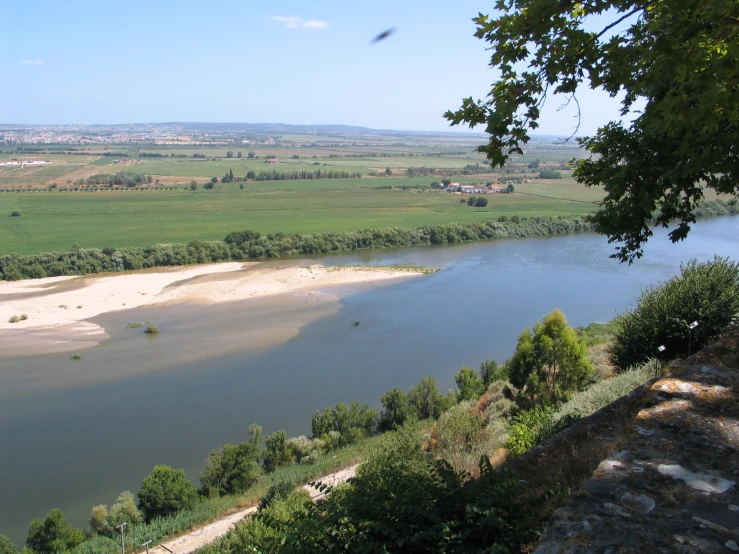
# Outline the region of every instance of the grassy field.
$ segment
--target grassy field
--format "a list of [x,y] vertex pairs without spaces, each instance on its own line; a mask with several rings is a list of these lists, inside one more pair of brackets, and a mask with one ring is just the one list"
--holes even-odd
[[[475,151],[475,141],[468,137],[396,136],[353,140],[338,136],[293,135],[280,137],[277,144],[237,144],[204,145],[190,144],[91,144],[66,147],[73,153],[63,154],[64,147],[51,145],[43,153],[4,148],[0,159],[44,159],[54,163],[48,167],[0,167],[0,254],[15,252],[29,254],[42,251],[67,250],[77,243],[80,247],[137,246],[158,243],[184,243],[194,240],[220,240],[230,232],[250,228],[264,233],[349,231],[361,228],[411,227],[456,222],[463,223],[495,219],[503,215],[536,216],[580,215],[594,211],[603,191],[578,186],[566,170],[560,180],[537,180],[537,171],[526,166],[534,160],[557,167],[577,153],[571,146],[539,141],[504,170],[497,169],[494,174],[463,175],[464,166],[484,163],[484,157]],[[530,179],[530,183],[516,183],[516,194],[489,195],[487,208],[472,208],[459,201],[467,197],[434,190],[396,190],[401,187],[426,187],[446,175],[462,183],[500,182],[506,179]],[[72,191],[73,183],[97,173],[113,173],[123,170],[152,175],[154,190]],[[236,178],[244,178],[248,171],[267,172],[320,171],[360,172],[363,178],[263,181],[224,184],[219,182],[214,190],[204,190],[202,185],[232,170]],[[407,177],[406,168],[433,167],[441,172],[429,177]],[[185,155],[189,157],[135,157],[143,153]],[[273,154],[280,158],[280,164],[267,164],[264,157]],[[105,152],[123,153],[134,158],[103,156]],[[188,189],[192,179],[200,186],[195,192]],[[204,154],[208,158],[192,158],[192,153]],[[393,175],[383,175],[388,166]],[[9,216],[16,210],[21,217]],[[258,157],[247,158],[250,151]]]
[[[495,219],[501,215],[516,215],[520,216],[582,214],[594,211],[594,205],[574,200],[518,194],[489,196],[490,204],[485,208],[471,208],[460,202],[461,195],[442,192],[423,193],[397,190],[378,190],[355,186],[370,179],[348,179],[250,183],[241,191],[237,185],[222,185],[211,191],[200,189],[194,192],[179,187],[177,191],[53,192],[0,193],[0,252],[36,253],[40,251],[67,250],[76,242],[80,247],[139,246],[156,243],[182,243],[194,240],[217,240],[234,230],[253,229],[266,233],[281,231],[290,232],[350,231],[359,228],[409,227],[454,222],[469,222]],[[21,217],[10,217],[11,211],[20,211]],[[376,179],[381,184],[392,179]]]

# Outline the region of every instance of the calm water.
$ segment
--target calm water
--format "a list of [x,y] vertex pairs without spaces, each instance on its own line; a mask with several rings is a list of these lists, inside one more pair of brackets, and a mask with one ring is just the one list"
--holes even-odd
[[[284,427],[290,436],[309,433],[313,412],[340,401],[363,400],[378,408],[380,395],[395,386],[407,388],[425,375],[435,375],[443,391],[453,386],[453,373],[464,364],[477,368],[484,359],[504,360],[512,353],[519,332],[555,308],[562,308],[573,326],[607,320],[632,305],[642,288],[676,275],[681,262],[693,257],[709,260],[715,253],[739,259],[739,218],[723,218],[701,222],[684,244],[672,245],[659,234],[652,241],[644,259],[629,267],[608,258],[612,249],[601,236],[582,235],[545,239],[527,239],[320,257],[327,264],[416,264],[441,268],[439,273],[379,287],[344,287],[327,291],[341,296],[341,302],[298,305],[293,301],[251,301],[213,308],[184,307],[148,308],[96,318],[112,337],[110,341],[83,353],[82,362],[69,361],[69,354],[55,354],[0,361],[0,531],[22,544],[31,519],[59,507],[74,524],[85,526],[92,505],[111,502],[126,488],[134,491],[156,463],[182,468],[195,481],[209,450],[224,443],[245,440],[249,423],[259,422],[267,433]],[[129,321],[155,321],[162,332],[153,339],[125,326]]]

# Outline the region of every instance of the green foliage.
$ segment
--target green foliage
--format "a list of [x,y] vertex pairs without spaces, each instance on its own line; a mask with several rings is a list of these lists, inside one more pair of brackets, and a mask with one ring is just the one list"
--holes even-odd
[[411,387],[408,396],[409,404],[414,411],[416,416],[419,420],[423,420],[431,418],[435,419],[439,417],[443,409],[443,402],[441,393],[439,392],[436,380],[433,376],[424,376],[420,383]]
[[592,365],[587,357],[587,347],[568,324],[564,315],[560,310],[555,310],[534,325],[533,333],[528,329],[524,330],[519,337],[516,351],[507,364],[510,380],[517,387],[523,389],[523,393],[531,402],[542,401],[549,403],[556,403],[567,399],[572,392],[579,390],[584,386],[593,374]]
[[505,439],[503,435],[498,436],[492,428],[486,425],[485,417],[476,409],[477,399],[462,402],[444,412],[434,426],[431,435],[431,450],[435,455],[449,463],[458,474],[471,473],[476,470],[481,457],[486,456],[502,445]]
[[349,445],[361,439],[372,435],[377,431],[378,419],[378,413],[374,410],[370,409],[366,403],[362,404],[355,401],[350,405],[343,403],[338,403],[332,408],[327,408],[322,412],[316,412],[312,421],[312,428],[313,438],[321,438],[328,449]]
[[10,213],[11,217],[20,217],[21,215],[22,214],[18,211],[15,211],[15,210]]
[[[671,358],[686,357],[690,346],[694,352],[718,337],[729,325],[736,321],[739,314],[739,263],[716,256],[713,261],[701,263],[694,259],[681,266],[680,274],[658,287],[651,287],[643,291],[635,309],[616,319],[617,327],[609,352],[612,363],[623,370],[658,355],[657,349],[661,344],[666,347],[665,355]],[[696,320],[700,325],[691,331],[689,327]]]
[[89,524],[91,532],[94,535],[100,534],[107,535],[111,532],[109,526],[108,520],[109,514],[106,506],[101,504],[93,507],[91,513],[89,520]]
[[380,431],[388,431],[403,425],[415,415],[409,403],[407,394],[399,388],[396,388],[382,395],[381,400],[383,408],[380,416],[379,427]]
[[0,534],[0,554],[18,554],[18,550],[15,544],[14,544],[4,535]]
[[265,495],[260,501],[259,506],[259,510],[263,510],[268,507],[274,502],[284,500],[294,491],[297,485],[296,481],[289,476],[283,476],[278,479],[270,486]]
[[192,506],[198,500],[197,489],[186,479],[184,470],[177,470],[165,465],[157,465],[147,477],[143,480],[141,488],[138,494],[139,504],[147,521],[151,521],[155,517],[168,515],[178,510]]
[[287,435],[285,430],[279,430],[266,437],[266,451],[264,459],[264,467],[267,472],[271,472],[281,466],[289,464],[292,460],[287,445]]
[[467,200],[467,202],[466,202],[468,206],[476,206],[477,201],[477,197],[473,196],[470,196]]
[[523,412],[515,416],[508,432],[509,436],[505,446],[507,451],[512,454],[520,454],[528,450],[537,444],[556,434],[557,429],[554,423],[554,408],[550,406],[538,405],[528,411]]
[[583,391],[574,394],[571,399],[561,406],[554,415],[555,423],[568,420],[570,421],[585,417],[604,407],[658,375],[658,371],[654,362],[650,360],[641,365],[621,373],[611,378],[603,380],[593,384]]
[[136,506],[135,496],[129,491],[125,491],[118,496],[115,504],[111,506],[108,512],[108,528],[112,529],[124,522],[132,525],[143,521],[143,514]]
[[81,354],[77,353],[76,353],[71,356],[72,361],[73,360],[78,361],[82,359],[82,358]]
[[486,207],[488,204],[488,198],[484,197],[477,197],[475,205],[477,207]]
[[151,325],[147,325],[144,331],[145,333],[150,334],[158,334],[159,332],[158,328],[156,325],[150,324]]
[[20,321],[20,319],[18,315],[13,315],[8,319],[9,323],[16,323]]
[[[704,5],[687,0],[635,1],[627,0],[574,4],[548,0],[497,0],[497,16],[478,15],[476,36],[488,42],[492,51],[491,65],[501,73],[484,102],[466,98],[457,112],[444,114],[454,124],[486,125],[490,143],[480,148],[495,165],[503,166],[511,154],[523,154],[522,148],[529,140],[529,130],[537,129],[541,106],[549,92],[574,96],[579,85],[604,90],[613,96],[622,92],[622,114],[630,113],[637,99],[645,100],[633,120],[608,123],[592,137],[579,138],[577,142],[592,154],[576,164],[574,175],[578,182],[591,186],[604,186],[607,195],[593,220],[598,230],[621,244],[613,256],[630,261],[642,255],[642,245],[652,234],[649,223],[657,210],[656,224],[666,226],[675,219],[679,225],[669,234],[673,242],[684,238],[695,220],[694,210],[706,187],[721,193],[736,194],[739,181],[739,159],[735,146],[739,140],[739,89],[736,84],[739,61],[739,32],[736,25],[739,9],[735,0],[717,0]],[[589,29],[605,11],[617,20],[601,29]],[[608,30],[622,21],[629,21],[629,29],[611,36]]]
[[30,526],[26,543],[28,547],[32,549],[35,554],[55,554],[59,552],[65,552],[76,547],[84,541],[84,534],[79,530],[71,526],[64,518],[60,509],[54,509],[42,520],[34,519]]
[[497,362],[488,360],[482,363],[480,369],[479,374],[486,389],[492,383],[501,380],[507,380],[508,376],[505,366],[499,366]]
[[394,228],[381,230],[362,229],[346,233],[283,234],[264,235],[250,230],[230,233],[223,241],[206,242],[193,241],[186,245],[152,245],[142,248],[75,249],[68,252],[44,253],[26,256],[15,254],[0,255],[0,273],[5,280],[91,273],[232,260],[257,259],[347,251],[371,248],[383,248],[455,243],[470,241],[531,236],[545,236],[589,230],[589,226],[582,217],[561,218],[532,217],[525,221],[513,217],[510,222],[492,222],[428,226],[412,229]]
[[248,441],[237,445],[225,444],[219,450],[215,450],[210,453],[200,477],[203,494],[207,496],[222,496],[226,494],[234,494],[243,492],[256,483],[261,473],[260,462],[262,455],[261,450]]
[[558,171],[546,169],[541,169],[538,178],[543,179],[562,179],[562,174]]
[[475,370],[465,366],[460,369],[455,375],[455,381],[459,390],[459,401],[476,400],[482,395],[486,388],[483,378],[479,376]]

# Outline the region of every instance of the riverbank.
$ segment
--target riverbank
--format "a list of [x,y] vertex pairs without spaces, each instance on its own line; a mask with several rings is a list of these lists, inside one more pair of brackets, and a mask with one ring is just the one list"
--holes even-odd
[[164,306],[181,303],[208,305],[286,294],[323,301],[336,300],[332,295],[318,294],[316,288],[353,284],[367,284],[419,275],[429,271],[425,268],[365,267],[326,267],[305,259],[278,265],[255,262],[248,263],[230,262],[92,277],[60,277],[0,283],[0,355],[20,355],[31,353],[68,351],[93,346],[108,338],[103,328],[86,320],[106,313],[154,305]]

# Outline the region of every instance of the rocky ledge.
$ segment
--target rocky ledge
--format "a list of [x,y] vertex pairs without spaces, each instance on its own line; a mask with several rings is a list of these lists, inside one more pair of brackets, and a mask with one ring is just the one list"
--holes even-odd
[[571,498],[568,506],[555,510],[535,554],[573,553],[711,553],[739,551],[739,421],[739,332],[733,332],[687,360],[670,365],[663,376],[648,383],[638,397],[636,409],[619,434],[618,449],[600,463],[592,475]]

